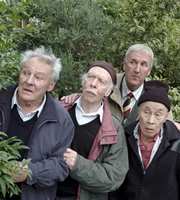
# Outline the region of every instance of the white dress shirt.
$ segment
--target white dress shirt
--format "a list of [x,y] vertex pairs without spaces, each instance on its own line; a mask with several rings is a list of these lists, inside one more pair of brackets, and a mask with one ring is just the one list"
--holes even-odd
[[96,112],[86,114],[86,112],[85,114],[81,106],[81,100],[82,96],[76,100],[73,105],[76,104],[75,111],[77,121],[79,125],[82,125],[90,122],[99,116],[100,120],[101,124],[102,123],[103,113],[103,103],[100,107]]
[[34,117],[34,115],[38,112],[37,116],[38,118],[43,109],[44,105],[46,101],[46,93],[44,96],[42,104],[35,110],[25,115],[22,108],[19,106],[17,96],[18,87],[17,87],[12,98],[11,110],[13,108],[16,103],[17,107],[17,110],[20,116],[23,121],[27,121]]

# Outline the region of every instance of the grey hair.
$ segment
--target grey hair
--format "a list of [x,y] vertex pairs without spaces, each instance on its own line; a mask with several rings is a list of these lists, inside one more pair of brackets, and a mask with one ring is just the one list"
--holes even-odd
[[154,54],[152,50],[148,45],[144,44],[136,44],[131,46],[130,46],[125,55],[125,60],[127,63],[128,59],[128,55],[129,57],[130,53],[134,52],[138,52],[139,51],[146,54],[150,56],[151,60],[150,65],[151,68],[153,66],[154,58]]
[[[109,91],[113,91],[115,87],[115,84],[114,86],[113,82],[111,78],[111,83],[106,92],[105,95],[109,93]],[[89,72],[82,74],[81,79],[81,81],[82,85],[83,85],[88,73]]]
[[60,58],[56,58],[54,54],[52,53],[52,49],[47,50],[44,46],[40,46],[42,47],[37,48],[34,50],[29,50],[24,52],[24,54],[22,54],[22,58],[20,63],[21,69],[22,69],[25,63],[30,59],[36,57],[38,57],[40,61],[41,61],[50,65],[51,66],[51,70],[50,83],[54,82],[52,81],[57,81],[59,78],[59,74],[62,68],[62,67],[61,63]]

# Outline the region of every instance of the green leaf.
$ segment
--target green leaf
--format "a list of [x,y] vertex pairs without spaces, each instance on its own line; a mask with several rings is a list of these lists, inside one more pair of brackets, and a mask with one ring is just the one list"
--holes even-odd
[[0,67],[2,67],[6,66],[7,62],[4,60],[2,60],[0,64]]
[[6,194],[6,184],[4,180],[0,177],[0,191],[2,192],[3,196],[4,198]]
[[2,25],[0,25],[0,30],[2,30],[6,28],[6,26]]
[[22,162],[22,167],[23,167],[28,164],[31,160],[32,159],[23,159]]

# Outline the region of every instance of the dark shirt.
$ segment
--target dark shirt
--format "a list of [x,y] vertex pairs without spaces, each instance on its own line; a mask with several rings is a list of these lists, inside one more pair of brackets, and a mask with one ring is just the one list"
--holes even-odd
[[[37,119],[37,114],[31,119],[29,120],[24,122],[19,115],[18,111],[17,110],[17,106],[15,105],[11,111],[11,115],[8,129],[7,134],[9,138],[15,136],[19,139],[20,139],[24,142],[22,144],[27,146],[28,144],[28,140],[29,138],[34,125]],[[20,157],[19,157],[18,161],[22,161],[24,157],[25,153],[28,150],[22,149],[18,152],[20,153]],[[18,200],[20,199],[20,195],[14,195],[10,198],[8,195],[6,198],[6,200]],[[18,187],[21,187],[21,183],[17,183]]]

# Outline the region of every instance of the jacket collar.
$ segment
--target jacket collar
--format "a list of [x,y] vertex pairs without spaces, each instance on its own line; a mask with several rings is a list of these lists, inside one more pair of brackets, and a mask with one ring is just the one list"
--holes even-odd
[[[154,161],[159,158],[159,157],[172,143],[174,141],[178,139],[180,139],[180,135],[179,131],[173,123],[172,121],[166,120],[166,122],[164,124],[164,133],[162,141],[156,154],[153,159],[153,161]],[[139,157],[137,145],[136,141],[133,134],[133,131],[136,126],[136,124],[139,122],[137,121],[135,122],[134,122],[129,125],[125,126],[125,132],[127,139],[128,142],[131,147],[135,153],[137,157]]]
[[115,144],[118,142],[118,134],[115,128],[112,117],[110,116],[112,116],[108,107],[104,101],[104,109],[103,120],[98,132],[93,143],[91,150],[89,154],[88,159],[95,161],[99,155],[101,151],[102,147],[102,145],[106,145]]
[[[180,137],[179,131],[178,130],[174,124],[174,123],[168,120],[166,120],[166,122],[164,124],[164,134],[168,141],[171,142],[173,140],[179,139]],[[138,121],[132,123],[131,124],[124,127],[125,129],[125,130],[127,137],[131,137],[129,136],[133,135],[133,131],[138,122]]]
[[[47,98],[45,103],[44,108],[46,107],[46,109],[44,109],[43,108],[42,113],[44,113],[44,115],[43,119],[48,119],[57,120],[57,112],[55,106],[53,102],[54,100],[48,92],[47,91],[46,96]],[[7,107],[11,108],[12,98],[16,88],[17,88],[17,84],[15,85],[11,85],[7,87],[7,90],[1,91],[9,94],[7,95],[3,95],[3,92],[0,99],[0,103],[3,104],[7,104],[5,105],[9,104],[9,106]]]
[[[95,138],[91,149],[89,154],[88,159],[95,161],[99,155],[101,151],[102,147],[102,145],[114,144],[118,142],[118,134],[115,128],[112,117],[111,113],[107,105],[104,100],[103,112],[104,110],[102,122],[98,132]],[[64,108],[68,110],[74,102],[69,104],[65,104],[64,101],[59,101],[59,102]],[[75,102],[78,97],[79,99],[79,95],[75,100]]]
[[123,110],[122,103],[120,102],[122,102],[121,98],[122,100],[121,87],[123,78],[125,74],[126,73],[120,73],[122,74],[117,74],[117,83],[112,94],[111,93],[110,98],[116,102],[121,108],[121,110]]
[[[101,141],[101,144],[108,144],[117,143],[118,134],[117,133],[116,129],[115,129],[113,121],[111,116],[112,116],[110,111],[105,101],[103,101],[104,105],[103,107],[103,111],[104,111],[101,125],[96,137],[96,139]],[[59,101],[59,102],[64,108],[68,110],[74,102],[73,103],[65,104],[64,101]],[[81,96],[79,95],[76,99],[75,101]],[[111,137],[113,137],[113,141],[112,139]]]

